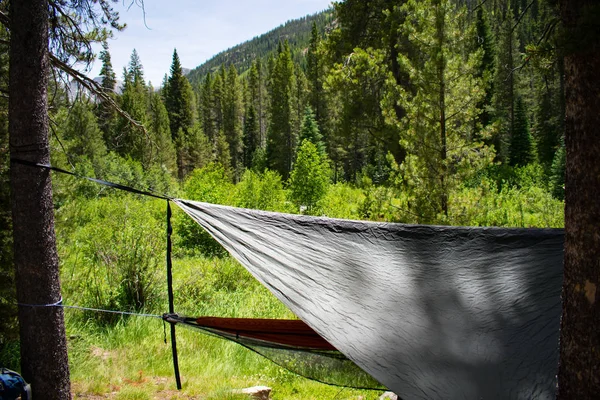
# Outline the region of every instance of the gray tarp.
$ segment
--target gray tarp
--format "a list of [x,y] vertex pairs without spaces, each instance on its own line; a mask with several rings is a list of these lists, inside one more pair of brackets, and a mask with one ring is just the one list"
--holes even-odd
[[404,399],[553,399],[558,358],[558,336],[561,301],[563,230],[478,228],[393,224],[318,218],[241,209],[176,199],[177,204],[201,225],[263,284],[299,317],[349,358]]

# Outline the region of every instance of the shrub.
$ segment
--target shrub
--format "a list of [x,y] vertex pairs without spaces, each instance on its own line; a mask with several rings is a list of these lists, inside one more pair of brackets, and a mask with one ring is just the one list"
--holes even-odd
[[285,201],[286,195],[280,176],[277,172],[267,170],[263,173],[257,173],[247,169],[236,188],[237,192],[236,196],[235,205],[239,207],[262,210],[273,211],[286,211],[287,206]]
[[[223,167],[219,164],[212,163],[201,169],[194,170],[187,179],[184,184],[184,193],[187,199],[217,204],[230,205],[234,204],[235,187],[226,173]],[[206,256],[222,256],[227,253],[215,240],[194,221],[188,216],[182,213],[178,213],[174,219],[174,230],[177,235],[176,237],[177,245],[192,253],[198,252]]]
[[[164,216],[164,203],[160,201],[135,199],[130,197],[108,197],[99,199],[75,201],[66,206],[57,213],[57,224],[59,232],[59,249],[63,267],[64,290],[68,303],[83,304],[89,307],[108,309],[131,310],[151,309],[159,301],[162,286],[160,276],[163,269],[165,256],[165,228],[161,217]],[[64,226],[70,233],[62,232]],[[112,321],[109,316],[103,321]]]
[[329,169],[327,161],[320,156],[317,147],[308,140],[304,140],[300,146],[297,158],[289,180],[290,196],[291,201],[298,207],[306,207],[307,214],[313,214],[318,212],[317,207],[318,202],[325,196],[329,183]]

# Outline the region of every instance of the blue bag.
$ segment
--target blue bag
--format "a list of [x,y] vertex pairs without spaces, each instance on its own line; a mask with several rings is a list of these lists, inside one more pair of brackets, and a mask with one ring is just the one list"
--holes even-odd
[[0,368],[0,400],[16,400],[20,395],[22,400],[31,400],[31,392],[30,385],[26,383],[24,379],[17,373],[11,370],[4,368]]

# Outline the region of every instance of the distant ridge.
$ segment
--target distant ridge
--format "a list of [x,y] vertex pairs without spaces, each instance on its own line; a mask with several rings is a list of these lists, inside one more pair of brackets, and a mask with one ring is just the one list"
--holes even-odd
[[289,21],[270,31],[219,53],[201,65],[191,70],[187,77],[193,84],[198,83],[205,77],[208,72],[213,72],[219,69],[222,64],[226,66],[233,64],[240,74],[249,69],[253,60],[257,58],[265,61],[269,54],[276,51],[279,41],[288,40],[293,53],[294,61],[302,63],[302,51],[308,47],[313,21],[315,22],[320,33],[324,32],[333,19],[333,9],[328,9],[321,12]]

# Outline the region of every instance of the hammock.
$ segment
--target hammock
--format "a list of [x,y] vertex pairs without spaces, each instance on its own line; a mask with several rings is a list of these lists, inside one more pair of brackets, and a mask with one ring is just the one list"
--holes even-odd
[[[378,381],[404,399],[554,399],[555,378],[558,360],[558,337],[561,302],[563,230],[472,228],[393,224],[341,220],[247,210],[184,200],[173,201],[201,225],[267,288],[320,336]],[[220,324],[203,327],[239,339],[241,330]],[[248,333],[245,339],[272,343],[271,338]],[[269,348],[294,347],[299,343],[280,343]],[[270,332],[269,323],[255,322],[259,326]],[[214,320],[195,320],[198,327]]]
[[173,324],[179,324],[198,329],[206,333],[235,342],[255,352],[286,369],[294,373],[319,382],[352,388],[381,390],[386,388],[382,385],[345,356],[301,320],[204,317],[188,317],[175,314],[166,314],[162,319]]

